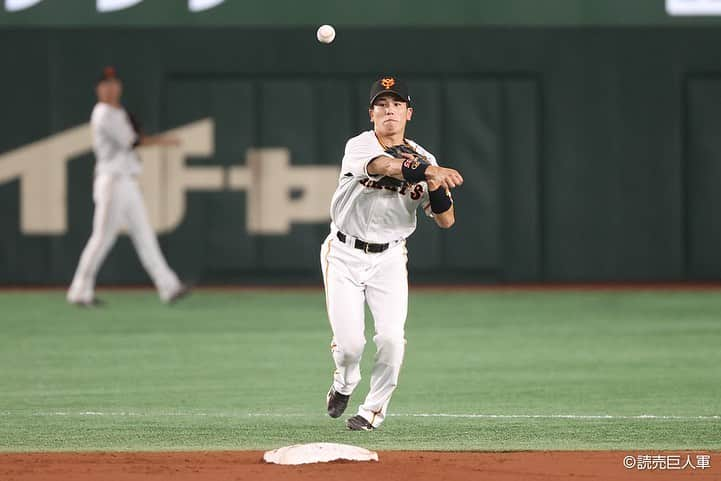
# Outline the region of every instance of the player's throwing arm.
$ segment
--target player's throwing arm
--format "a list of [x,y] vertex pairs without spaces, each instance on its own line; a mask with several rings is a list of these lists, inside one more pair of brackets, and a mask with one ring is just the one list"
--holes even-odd
[[451,194],[450,190],[463,184],[463,178],[457,170],[450,168],[446,168],[431,164],[406,144],[400,144],[386,149],[386,153],[393,155],[393,158],[381,157],[374,159],[369,165],[369,173],[391,177],[415,184],[424,181],[428,184],[429,205],[437,224],[443,228],[450,228],[455,221]]

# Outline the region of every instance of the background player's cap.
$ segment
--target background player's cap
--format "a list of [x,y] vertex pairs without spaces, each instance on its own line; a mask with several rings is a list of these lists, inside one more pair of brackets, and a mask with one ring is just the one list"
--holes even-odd
[[411,101],[406,84],[395,76],[383,76],[373,83],[370,90],[370,99],[369,104],[371,107],[378,96],[387,93],[393,93],[409,104]]
[[108,80],[114,79],[119,81],[120,79],[114,66],[107,66],[103,68],[101,75],[98,78],[98,83]]

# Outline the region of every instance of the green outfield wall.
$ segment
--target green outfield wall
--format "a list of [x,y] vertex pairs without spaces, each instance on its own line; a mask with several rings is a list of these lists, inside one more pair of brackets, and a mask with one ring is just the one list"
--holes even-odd
[[246,1],[236,0],[4,0],[4,8],[0,5],[0,26],[38,27],[47,26],[63,28],[117,26],[131,27],[148,26],[200,27],[217,26],[256,26],[275,27],[306,26],[330,23],[339,26],[371,27],[384,26],[390,27],[455,26],[469,27],[490,26],[647,26],[720,25],[721,21],[716,17],[721,11],[719,0],[446,0],[441,2],[430,0],[367,0],[359,1],[313,0],[305,1],[285,0]]
[[[641,281],[712,280],[721,276],[721,221],[716,213],[721,202],[721,53],[717,46],[721,30],[714,27],[489,27],[339,28],[336,42],[326,47],[315,42],[315,27],[141,28],[30,28],[0,28],[0,283],[68,283],[91,228],[92,157],[87,123],[94,102],[93,81],[101,65],[115,64],[125,81],[125,103],[151,132],[173,130],[184,140],[179,150],[144,150],[144,190],[150,214],[170,263],[184,277],[203,282],[319,282],[319,246],[328,231],[327,203],[347,138],[369,127],[365,105],[368,86],[378,72],[393,72],[408,79],[417,111],[408,134],[464,174],[467,183],[455,193],[458,225],[444,233],[420,217],[418,232],[409,242],[411,274],[416,281]],[[128,239],[122,237],[102,269],[101,282],[136,283],[147,281]]]

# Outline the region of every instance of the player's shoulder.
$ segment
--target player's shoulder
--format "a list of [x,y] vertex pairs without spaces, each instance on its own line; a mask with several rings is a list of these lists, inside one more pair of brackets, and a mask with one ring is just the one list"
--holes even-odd
[[107,114],[109,105],[99,102],[97,103],[96,103],[92,111],[91,116],[92,119],[96,119]]
[[434,155],[429,151],[416,142],[410,139],[405,140],[421,155],[427,158],[432,164],[437,165],[437,161]]
[[103,102],[98,102],[94,107],[91,116],[91,121],[96,122],[101,122],[106,121],[115,117],[123,111]]
[[368,130],[370,131],[365,131],[355,136],[350,138],[346,143],[346,153],[350,150],[355,150],[361,148],[366,148],[371,147],[378,144],[377,138],[372,130]]

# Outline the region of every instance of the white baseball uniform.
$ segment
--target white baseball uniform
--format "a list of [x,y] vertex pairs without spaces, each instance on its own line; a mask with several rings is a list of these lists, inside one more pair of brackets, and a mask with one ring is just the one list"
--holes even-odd
[[[321,247],[321,265],[324,277],[327,310],[333,334],[331,349],[336,368],[333,383],[334,391],[349,396],[361,381],[360,363],[365,343],[364,303],[368,302],[375,324],[375,335],[373,339],[378,348],[371,376],[370,390],[358,413],[375,427],[382,423],[392,394],[396,386],[405,348],[404,328],[407,314],[408,295],[406,238],[416,229],[416,209],[421,204],[430,217],[430,210],[427,183],[423,182],[401,188],[380,182],[381,177],[368,174],[367,166],[375,158],[388,155],[372,130],[350,139],[346,145],[338,186],[331,203],[331,231]],[[376,253],[357,248],[356,240],[367,243],[388,245],[386,250]],[[414,142],[407,142],[433,165],[438,165],[434,156]]]
[[142,263],[157,288],[161,300],[168,301],[182,288],[177,276],[168,266],[159,247],[157,239],[149,222],[137,180],[141,167],[139,159],[133,147],[138,139],[125,110],[100,102],[94,107],[91,117],[93,148],[96,158],[93,198],[95,204],[92,235],[84,249],[67,296],[69,302],[91,303],[94,298],[95,283],[98,270],[123,227],[127,229]]

